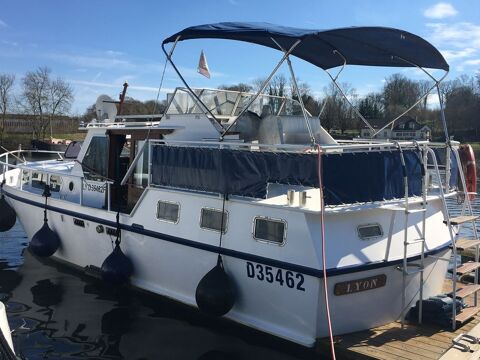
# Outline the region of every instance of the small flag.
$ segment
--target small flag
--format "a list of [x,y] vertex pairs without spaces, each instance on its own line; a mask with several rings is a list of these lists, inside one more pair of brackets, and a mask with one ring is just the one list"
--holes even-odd
[[200,56],[198,67],[197,71],[202,75],[210,79],[211,76],[209,70],[205,55],[202,49]]

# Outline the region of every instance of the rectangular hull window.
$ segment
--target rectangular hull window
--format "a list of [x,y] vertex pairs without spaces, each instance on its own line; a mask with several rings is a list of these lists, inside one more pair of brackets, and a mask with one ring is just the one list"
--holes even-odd
[[369,224],[367,225],[358,226],[357,228],[358,236],[363,240],[367,240],[377,238],[383,236],[383,232],[382,228],[380,224]]
[[157,217],[160,221],[161,220],[174,223],[178,223],[179,217],[179,209],[180,207],[178,203],[169,202],[165,201],[159,201],[157,207]]
[[207,229],[217,231],[225,233],[226,231],[228,220],[228,215],[227,211],[223,212],[223,227],[222,224],[222,210],[202,208],[201,211],[201,215],[200,228]]
[[254,238],[261,241],[265,241],[270,242],[281,245],[285,242],[286,232],[286,222],[282,220],[276,220],[274,219],[257,217],[254,221]]

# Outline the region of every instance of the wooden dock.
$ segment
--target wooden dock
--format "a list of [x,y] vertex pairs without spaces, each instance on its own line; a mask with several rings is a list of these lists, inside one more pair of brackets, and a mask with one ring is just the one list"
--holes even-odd
[[[461,333],[467,333],[480,323],[480,312],[470,321],[466,323],[454,332],[449,328],[443,328],[439,326],[426,324],[419,325],[406,323],[402,330],[400,322],[395,322],[382,326],[359,332],[334,337],[337,359],[355,360],[366,359],[403,360],[438,359],[452,346],[452,340]],[[327,357],[329,353],[329,344],[328,339],[323,339],[319,341],[317,350]],[[451,281],[446,280],[445,291],[451,291]]]

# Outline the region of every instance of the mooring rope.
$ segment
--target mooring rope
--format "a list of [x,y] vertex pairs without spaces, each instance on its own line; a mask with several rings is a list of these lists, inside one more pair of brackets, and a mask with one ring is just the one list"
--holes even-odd
[[323,285],[324,289],[324,294],[327,322],[329,334],[332,359],[336,360],[335,348],[334,343],[330,310],[328,295],[327,268],[326,270],[326,249],[325,230],[325,226],[324,222],[325,218],[324,203],[323,182],[322,164],[320,144],[317,144],[318,158],[318,178],[319,182],[320,202],[320,210],[321,232],[322,254]]

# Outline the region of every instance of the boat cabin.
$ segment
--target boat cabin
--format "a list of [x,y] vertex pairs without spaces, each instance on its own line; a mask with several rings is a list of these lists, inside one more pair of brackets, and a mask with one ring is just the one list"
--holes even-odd
[[[192,96],[183,88],[178,88],[167,97],[168,104],[165,112],[161,118],[147,116],[117,116],[114,122],[104,121],[93,121],[85,127],[88,133],[71,173],[84,175],[83,195],[90,206],[108,208],[128,213],[134,208],[149,183],[149,147],[145,145],[146,140],[162,143],[172,144],[176,141],[190,141],[199,142],[204,146],[219,139],[219,128],[224,129],[236,121],[225,138],[225,142],[256,144],[256,149],[266,146],[291,144],[308,146],[310,141],[308,129],[299,104],[296,100],[285,97],[266,95],[258,96],[250,106],[248,111],[242,111],[254,94],[228,90],[194,89],[195,93],[209,109],[210,113],[205,114]],[[336,144],[336,142],[320,125],[319,119],[309,115],[309,124],[317,141],[323,144]],[[127,180],[122,183],[130,166],[136,163]],[[105,187],[106,180],[109,184],[110,195]],[[99,193],[94,197],[91,192]]]

